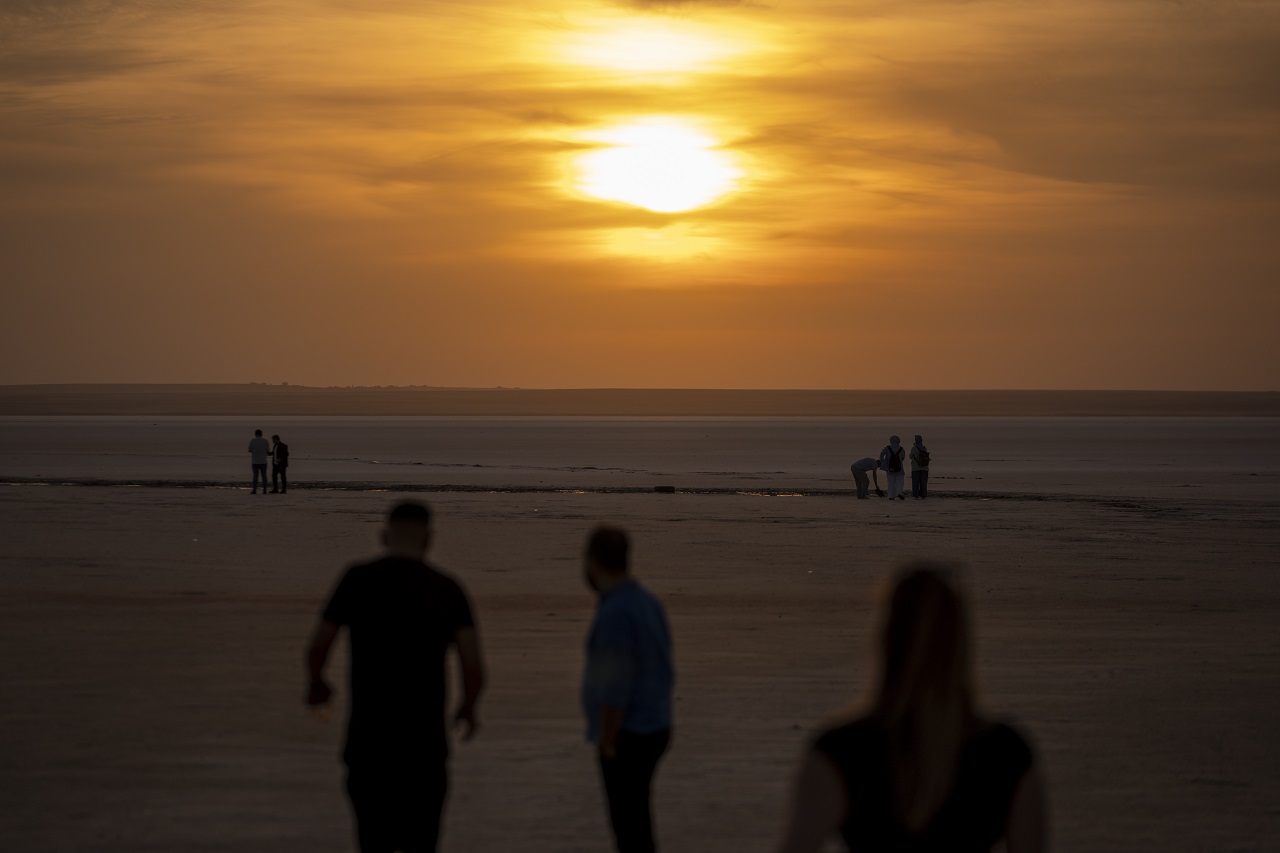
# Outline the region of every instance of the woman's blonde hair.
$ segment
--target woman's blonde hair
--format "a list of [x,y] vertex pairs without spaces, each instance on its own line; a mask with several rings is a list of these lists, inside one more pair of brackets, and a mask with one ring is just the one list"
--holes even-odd
[[964,744],[975,723],[967,608],[948,566],[913,563],[894,576],[882,607],[878,685],[870,711],[887,732],[896,818],[909,834],[922,830],[937,813],[953,789]]

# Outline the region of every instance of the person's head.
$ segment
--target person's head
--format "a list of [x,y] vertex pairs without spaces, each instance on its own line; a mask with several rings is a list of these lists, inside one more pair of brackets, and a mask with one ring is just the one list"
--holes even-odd
[[278,434],[274,434],[271,438],[273,442],[278,443],[280,442],[280,437]]
[[610,525],[599,525],[590,534],[587,541],[584,557],[584,568],[586,581],[593,590],[602,591],[614,585],[627,577],[629,569],[629,536],[622,528]]
[[382,540],[388,551],[395,555],[420,558],[424,555],[431,542],[432,534],[430,509],[426,504],[418,501],[405,501],[394,506],[388,514],[386,525],[383,532]]
[[895,810],[903,825],[912,830],[923,827],[950,792],[963,743],[975,716],[967,606],[953,578],[954,568],[919,562],[905,567],[891,580],[881,607],[878,686],[873,699],[873,713],[889,734],[891,758],[894,770]]
[[892,435],[889,440],[891,445],[895,447],[900,446],[900,437],[896,435]]
[[917,434],[914,437],[914,444],[917,446],[923,446],[923,440],[921,435]]
[[262,430],[258,429],[254,432],[255,437],[261,437],[264,435],[263,434]]
[[936,564],[916,563],[907,566],[894,576],[881,611],[880,639],[881,667],[880,708],[897,715],[941,697],[948,701],[959,698],[967,708],[971,701],[969,639],[966,608],[961,594],[952,579],[953,568]]

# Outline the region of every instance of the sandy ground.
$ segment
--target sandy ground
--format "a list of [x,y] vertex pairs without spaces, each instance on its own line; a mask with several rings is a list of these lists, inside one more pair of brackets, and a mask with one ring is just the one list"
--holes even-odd
[[[892,566],[910,557],[963,558],[976,614],[982,692],[986,706],[1019,722],[1038,744],[1050,785],[1056,850],[1263,851],[1280,839],[1280,678],[1279,498],[1204,501],[1190,496],[1117,500],[951,497],[891,505],[842,497],[537,493],[438,495],[437,561],[471,588],[492,675],[479,739],[455,748],[445,851],[602,851],[608,848],[602,802],[575,701],[582,642],[593,603],[581,584],[578,554],[585,531],[598,519],[622,520],[635,532],[637,572],[668,604],[678,649],[677,731],[657,784],[658,827],[666,851],[764,851],[779,825],[791,769],[805,739],[825,714],[857,698],[865,685],[870,607],[874,584]],[[385,492],[311,491],[264,497],[227,489],[0,486],[0,662],[5,700],[0,705],[0,849],[37,851],[341,851],[353,849],[337,759],[342,718],[321,724],[302,710],[302,650],[316,612],[344,563],[373,553],[380,514],[397,495]],[[346,656],[331,669],[341,683]]]

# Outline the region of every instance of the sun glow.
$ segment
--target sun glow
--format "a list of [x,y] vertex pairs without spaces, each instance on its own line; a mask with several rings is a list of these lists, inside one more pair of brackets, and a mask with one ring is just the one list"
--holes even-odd
[[662,213],[675,213],[707,205],[734,189],[742,173],[731,155],[717,149],[717,142],[689,124],[678,120],[652,119],[614,127],[592,135],[588,138],[602,146],[579,156],[577,162],[579,191],[594,198],[620,202]]
[[564,49],[564,55],[570,62],[630,73],[658,73],[702,71],[740,52],[740,48],[720,34],[710,29],[689,23],[652,21],[646,22],[629,19],[624,24],[610,23],[603,27],[584,30],[571,38]]
[[658,228],[620,228],[602,232],[601,248],[610,254],[663,262],[682,261],[698,258],[709,259],[726,248],[724,240],[694,225],[679,222]]

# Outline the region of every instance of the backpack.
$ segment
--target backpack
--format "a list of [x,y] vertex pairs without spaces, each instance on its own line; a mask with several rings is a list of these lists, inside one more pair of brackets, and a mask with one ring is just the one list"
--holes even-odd
[[918,449],[916,463],[918,467],[928,467],[931,458],[928,450],[922,447]]
[[903,467],[901,449],[895,453],[891,446],[887,446],[884,452],[888,454],[888,463],[885,470],[890,473],[898,473],[903,471]]

